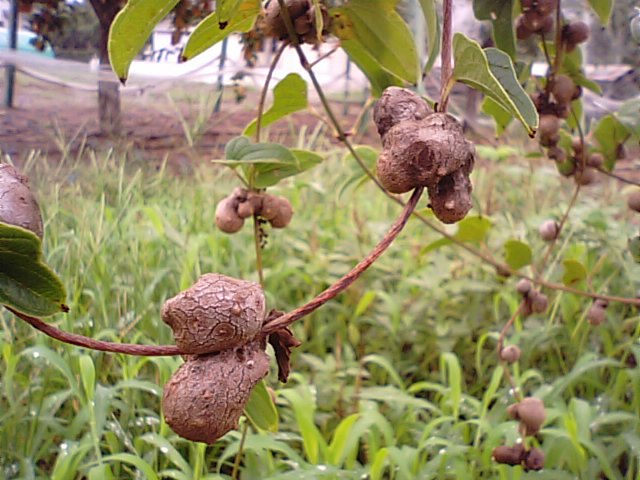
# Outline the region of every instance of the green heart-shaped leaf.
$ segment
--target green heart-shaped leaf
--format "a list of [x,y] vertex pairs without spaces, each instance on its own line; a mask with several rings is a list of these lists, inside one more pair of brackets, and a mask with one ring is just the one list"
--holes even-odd
[[244,0],[230,12],[213,12],[202,20],[194,29],[188,39],[183,51],[182,60],[190,60],[222,40],[232,33],[237,32],[246,32],[252,29],[261,8],[260,0]]
[[0,222],[0,303],[11,307],[24,314],[40,317],[48,316],[69,310],[65,304],[66,294],[63,284],[53,271],[42,261],[41,241],[33,232],[19,227]]
[[[301,76],[295,73],[289,74],[276,85],[273,90],[273,105],[262,115],[261,126],[264,127],[292,113],[303,109],[307,107],[307,84]],[[256,131],[257,119],[254,119],[244,130],[243,134],[249,136],[253,135]]]
[[531,264],[533,255],[530,247],[525,243],[518,240],[509,240],[504,244],[505,254],[505,261],[512,269],[517,270],[527,265]]
[[453,80],[462,82],[490,97],[511,115],[519,120],[525,127],[530,135],[534,134],[538,124],[538,115],[533,103],[518,81],[512,61],[507,54],[495,48],[482,49],[478,43],[461,34],[455,34],[453,41],[455,64],[453,74]]
[[130,64],[144,46],[156,25],[172,10],[179,0],[129,0],[113,20],[109,33],[108,48],[109,57],[111,65],[118,78],[123,82],[127,79]]

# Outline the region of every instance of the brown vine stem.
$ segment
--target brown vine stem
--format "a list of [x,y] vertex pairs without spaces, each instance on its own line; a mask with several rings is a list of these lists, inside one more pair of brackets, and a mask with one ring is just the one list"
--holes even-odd
[[286,43],[283,42],[277,51],[272,61],[266,76],[265,80],[261,94],[258,106],[258,112],[256,124],[256,129],[255,136],[256,142],[260,142],[261,127],[264,108],[269,85],[276,66],[283,52],[286,47]]
[[[406,224],[422,194],[424,188],[416,188],[401,215],[394,223],[387,233],[371,252],[348,273],[323,292],[306,304],[288,313],[265,325],[263,329],[263,334],[270,334],[285,327],[307,315],[315,310],[350,286],[367,268],[373,264],[392,243]],[[139,356],[166,356],[187,354],[175,345],[145,345],[121,343],[103,341],[64,331],[37,318],[22,313],[8,306],[4,306],[16,316],[41,332],[59,341],[81,347],[101,351]]]
[[522,400],[522,396],[510,373],[509,365],[501,358],[501,354],[503,347],[506,334],[525,307],[525,301],[523,300],[518,307],[509,320],[504,326],[500,333],[496,349],[499,361],[503,364],[503,371],[506,379],[513,391],[515,397],[518,402]]
[[17,311],[10,307],[4,306],[16,316],[41,332],[59,341],[73,345],[94,350],[140,356],[162,356],[179,355],[185,353],[181,349],[174,345],[146,345],[119,343],[96,340],[85,336],[71,333],[61,330],[37,318],[29,316]]
[[[584,297],[640,306],[640,299],[600,294],[577,289],[560,284],[532,277],[512,269],[507,265],[496,260],[489,254],[485,253],[471,245],[456,238],[441,227],[414,210],[413,215],[428,227],[460,248],[482,260],[496,269],[517,277],[526,279],[539,286],[574,294]],[[374,174],[366,165],[345,134],[332,109],[303,51],[300,47],[288,13],[285,9],[282,16],[289,34],[291,43],[296,50],[302,66],[307,72],[313,84],[317,94],[330,121],[337,134],[338,139],[343,143],[365,173],[382,192],[399,205],[405,206],[404,201],[387,191]],[[284,0],[277,0],[282,7]]]
[[403,229],[415,208],[423,192],[423,187],[419,187],[414,190],[409,201],[405,206],[400,216],[393,224],[381,241],[377,244],[371,252],[348,273],[341,278],[306,304],[291,311],[264,325],[262,332],[266,335],[286,327],[298,320],[311,313],[343,291],[362,275],[366,269],[372,265],[392,243]]
[[595,169],[600,173],[606,176],[614,179],[624,183],[640,187],[640,183],[630,179],[621,176],[607,170],[602,167],[599,167]]
[[580,189],[580,185],[576,185],[568,206],[563,215],[558,225],[557,234],[555,238],[550,242],[547,248],[542,261],[538,268],[538,274],[535,276],[541,275],[540,271],[541,272],[547,264],[559,237],[564,228],[568,219],[569,215],[575,204],[579,195]]
[[437,109],[441,112],[446,112],[448,104],[449,96],[451,89],[451,80],[453,75],[452,64],[452,32],[453,10],[452,0],[444,0],[443,5],[443,24],[441,48],[441,86],[440,103]]
[[564,50],[564,46],[562,40],[562,19],[561,0],[558,0],[556,10],[556,23],[555,50],[554,66],[553,71],[556,72],[559,70],[561,63],[562,55]]

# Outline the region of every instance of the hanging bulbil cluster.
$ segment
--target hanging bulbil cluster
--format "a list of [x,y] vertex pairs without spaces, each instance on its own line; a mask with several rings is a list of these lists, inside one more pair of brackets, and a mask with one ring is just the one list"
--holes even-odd
[[[519,431],[523,437],[527,437],[536,435],[544,423],[546,418],[546,414],[543,402],[539,399],[534,397],[526,397],[519,402],[508,407],[507,412],[512,418],[519,421]],[[496,462],[513,466],[518,465],[522,465],[525,470],[541,470],[544,465],[544,454],[540,449],[534,448],[527,449],[523,443],[518,443],[513,446],[499,446],[494,449],[492,456]]]
[[236,233],[243,227],[245,219],[254,216],[259,217],[269,222],[273,228],[285,228],[291,221],[293,214],[292,206],[286,198],[240,188],[236,188],[233,192],[218,203],[215,216],[216,224],[220,230],[226,233]]
[[[316,7],[311,0],[284,0],[295,31],[298,36],[299,43],[306,43],[315,44],[319,43],[316,19]],[[278,0],[271,0],[265,11],[264,18],[264,30],[267,36],[281,40],[288,38],[288,32],[282,14]],[[326,6],[318,2],[317,7],[322,18],[322,36],[328,34],[328,30],[330,19]]]
[[0,222],[20,227],[29,230],[42,239],[43,237],[43,224],[39,206],[33,194],[30,189],[27,177],[21,174],[12,166],[8,164],[0,164],[0,198],[3,200],[0,203]]
[[186,355],[186,361],[171,378],[165,387],[163,398],[163,410],[167,423],[180,436],[193,441],[212,443],[238,425],[238,421],[253,389],[259,380],[268,374],[268,358],[265,353],[266,339],[260,332],[266,317],[264,292],[259,284],[216,274],[205,274],[193,286],[165,302],[161,312],[162,318],[173,330],[176,343]]
[[396,87],[389,87],[384,92],[374,109],[374,119],[383,144],[383,150],[377,162],[377,175],[383,186],[392,193],[404,193],[419,187],[426,187],[429,193],[430,205],[436,215],[443,223],[453,223],[462,219],[472,207],[470,174],[475,162],[475,146],[465,138],[460,123],[453,117],[445,113],[432,113],[424,100],[412,91]]
[[517,291],[522,295],[523,299],[522,315],[526,316],[532,313],[544,313],[548,308],[548,297],[540,291],[535,289],[530,281],[526,279],[521,279],[516,286]]

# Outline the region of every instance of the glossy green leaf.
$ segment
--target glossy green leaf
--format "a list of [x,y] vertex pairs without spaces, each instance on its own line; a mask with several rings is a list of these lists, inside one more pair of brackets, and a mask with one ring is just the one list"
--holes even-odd
[[219,16],[215,11],[203,19],[194,29],[188,39],[183,51],[182,60],[189,60],[193,58],[224,39],[230,34],[236,32],[247,32],[252,28],[261,9],[260,0],[242,0],[234,11],[235,12],[229,19],[227,24],[222,28],[219,21]]
[[607,25],[610,19],[613,7],[613,0],[588,0],[588,3],[597,15],[603,25]]
[[[307,107],[307,83],[303,80],[301,76],[295,73],[290,73],[275,86],[273,90],[274,97],[272,106],[262,116],[261,126],[264,127],[292,113],[303,109]],[[258,119],[254,119],[244,130],[243,135],[250,136],[255,133]]]
[[493,118],[496,129],[496,135],[501,135],[509,125],[513,119],[513,116],[498,103],[490,97],[485,97],[481,105],[481,111]]
[[[420,68],[414,39],[409,27],[395,9],[394,2],[382,0],[352,0],[343,6],[331,9],[330,13],[334,21],[331,30],[340,40],[343,47],[343,41],[350,41],[359,45],[376,61],[381,68],[410,83],[416,84],[419,78]],[[349,50],[345,49],[350,56]]]
[[108,42],[108,50],[111,66],[118,77],[123,83],[127,78],[130,64],[146,43],[156,25],[169,13],[178,2],[178,0],[129,0],[114,19],[111,25]]
[[256,428],[267,431],[276,432],[278,429],[278,412],[264,381],[262,379],[256,386],[251,393],[248,401],[245,407],[244,413]]
[[215,13],[218,19],[218,23],[220,28],[224,30],[228,25],[232,18],[237,14],[238,10],[241,0],[216,0],[216,8]]
[[532,250],[527,244],[518,240],[509,240],[504,244],[505,254],[505,261],[512,269],[517,270],[532,263]]
[[436,0],[419,0],[426,24],[426,32],[428,51],[427,56],[427,60],[422,72],[424,76],[429,73],[440,51],[440,23],[438,19]]
[[455,34],[453,41],[455,64],[453,75],[455,80],[462,82],[478,90],[495,100],[498,104],[521,122],[525,127],[530,135],[534,135],[538,122],[538,117],[536,109],[528,95],[522,88],[517,80],[513,65],[508,55],[495,48],[490,48],[483,51],[478,43],[461,34]]
[[85,354],[80,357],[78,361],[79,361],[80,372],[82,383],[86,398],[89,402],[93,401],[95,392],[95,367],[91,356]]
[[593,136],[596,140],[598,144],[598,149],[605,158],[605,168],[612,169],[615,165],[618,155],[618,149],[619,145],[625,142],[629,136],[629,132],[625,126],[613,115],[606,115],[600,119],[593,129]]
[[491,21],[493,29],[493,37],[496,47],[507,53],[513,60],[516,54],[516,42],[514,30],[513,11],[513,0],[473,0],[473,8],[475,17],[479,20],[486,20]]
[[565,285],[574,285],[586,279],[587,275],[587,271],[584,265],[580,262],[576,260],[572,259],[567,259],[563,261],[564,271],[563,275],[562,280]]
[[90,469],[88,473],[88,480],[115,480],[116,477],[113,474],[109,466],[103,464],[97,466]]
[[225,149],[226,160],[213,160],[213,162],[226,165],[232,168],[242,168],[245,178],[252,187],[259,188],[265,188],[276,184],[283,179],[305,171],[322,162],[323,157],[313,152],[296,149],[289,149],[280,144],[274,143],[252,143],[248,137],[240,136],[229,141]]
[[[478,243],[484,241],[492,225],[490,220],[488,218],[480,216],[467,216],[457,224],[458,229],[454,236],[457,240],[465,242]],[[427,245],[421,249],[420,253],[425,254],[445,246],[453,244],[453,242],[446,238],[442,238]]]
[[0,222],[0,303],[11,307],[25,314],[40,317],[48,316],[69,310],[65,304],[66,294],[63,284],[53,271],[49,269],[42,259],[41,240],[32,232],[22,228]]

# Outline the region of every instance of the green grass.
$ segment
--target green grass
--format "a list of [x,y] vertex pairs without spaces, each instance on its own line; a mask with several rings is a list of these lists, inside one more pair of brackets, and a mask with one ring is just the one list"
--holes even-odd
[[[295,326],[295,333],[304,344],[293,354],[293,375],[287,385],[278,384],[273,371],[268,382],[276,390],[280,424],[278,433],[248,431],[242,459],[241,478],[502,479],[635,479],[640,473],[640,371],[635,364],[640,352],[637,340],[640,317],[634,308],[612,303],[604,325],[592,328],[584,317],[591,302],[575,295],[551,292],[549,312],[517,321],[507,341],[519,345],[524,353],[512,374],[523,393],[544,398],[548,419],[537,440],[547,457],[542,473],[524,473],[520,467],[497,466],[490,458],[494,446],[516,442],[518,425],[505,414],[514,397],[496,360],[495,347],[499,331],[519,304],[514,278],[506,279],[461,249],[449,246],[426,251],[440,237],[413,219],[391,249],[347,292]],[[132,154],[86,154],[55,167],[35,154],[26,167],[41,203],[46,224],[46,259],[66,284],[71,312],[49,320],[64,329],[101,339],[126,342],[171,344],[171,333],[158,316],[162,302],[208,271],[257,280],[251,227],[231,237],[214,229],[215,204],[238,183],[228,171],[204,164],[188,176],[174,176],[165,168],[150,170]],[[0,342],[0,478],[85,479],[166,478],[181,479],[230,478],[241,434],[233,431],[212,447],[183,441],[166,426],[159,411],[162,386],[181,362],[180,358],[139,358],[88,351],[54,342],[2,311]],[[316,132],[311,137],[327,154],[326,163],[273,189],[291,199],[296,213],[288,230],[270,232],[264,256],[268,308],[287,310],[303,303],[346,272],[380,239],[400,209],[369,184],[358,187],[361,171],[338,150],[327,150]],[[474,175],[477,208],[493,222],[482,248],[502,259],[502,244],[513,237],[530,243],[537,263],[547,247],[537,237],[537,227],[547,217],[560,217],[570,197],[571,185],[540,159],[507,158],[505,151],[484,151],[496,158],[482,162]],[[590,289],[634,297],[640,274],[626,251],[626,239],[636,231],[638,221],[626,211],[620,186],[607,181],[584,190],[543,276],[561,282],[564,259],[575,259],[586,267]]]

